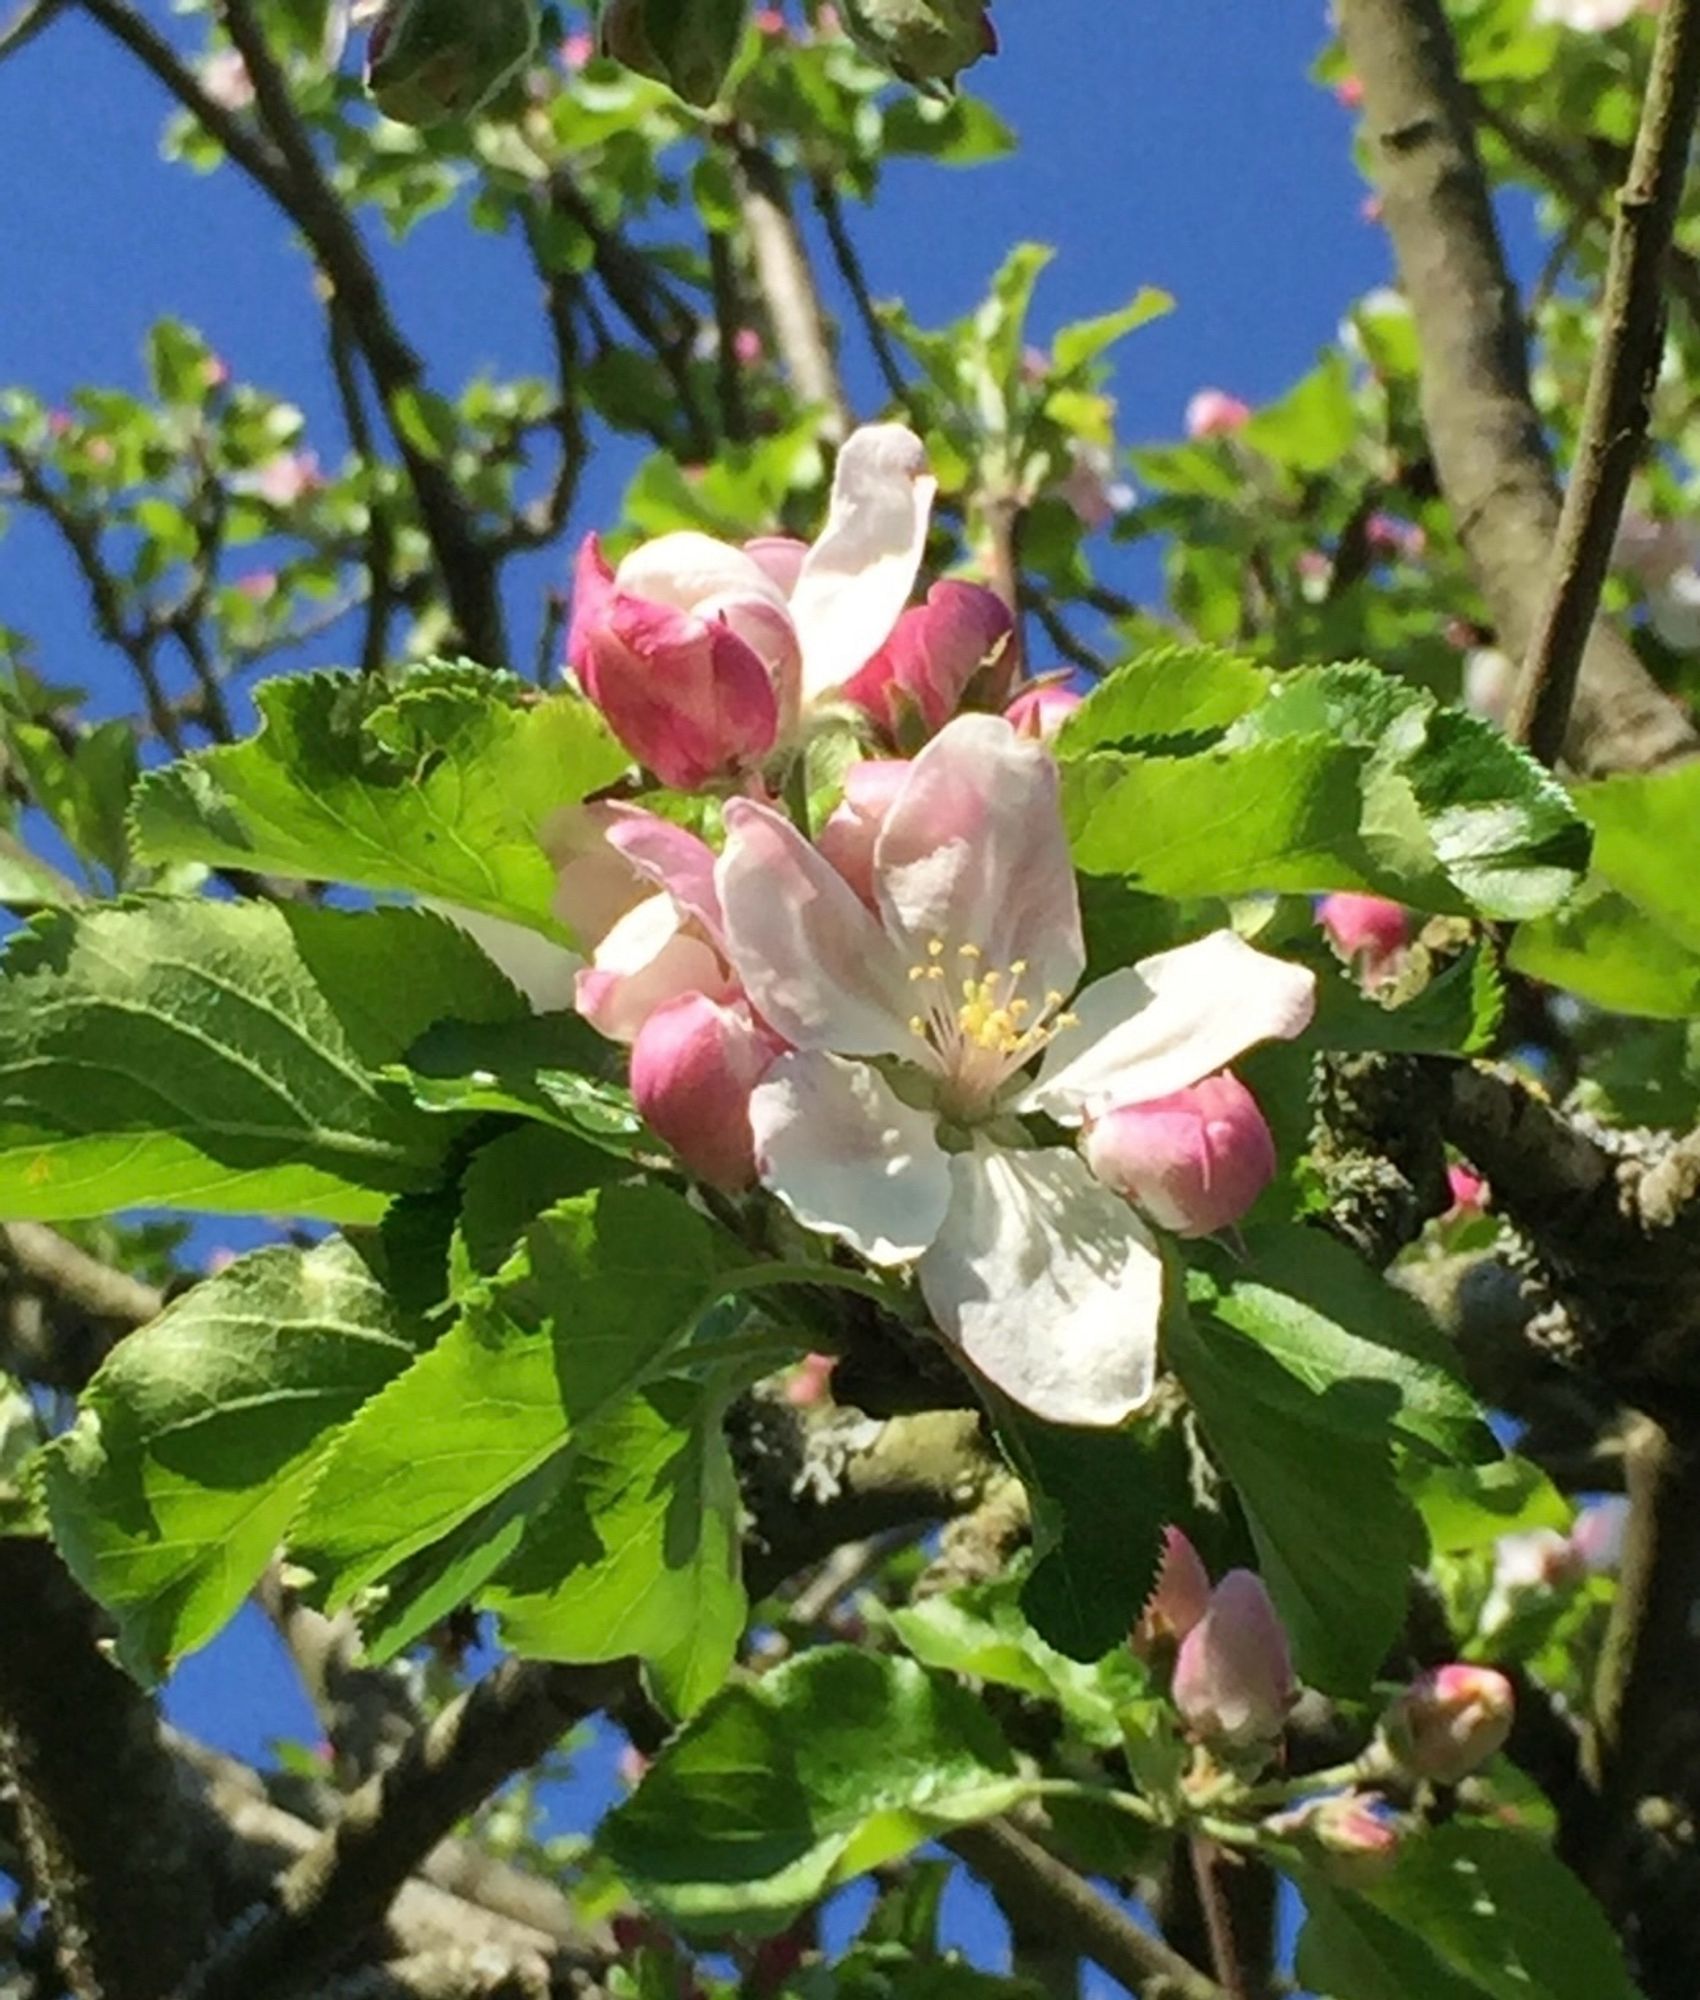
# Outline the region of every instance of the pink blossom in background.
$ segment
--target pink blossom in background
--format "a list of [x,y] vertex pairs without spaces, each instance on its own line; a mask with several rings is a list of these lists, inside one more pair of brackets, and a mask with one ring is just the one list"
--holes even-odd
[[279,579],[275,571],[261,570],[247,573],[235,579],[232,588],[256,605],[264,605],[276,597],[279,587]]
[[761,334],[753,327],[744,326],[737,329],[733,337],[732,348],[734,357],[742,367],[751,367],[760,363],[765,356],[765,347]]
[[1171,1688],[1175,1704],[1193,1734],[1210,1744],[1237,1750],[1272,1743],[1280,1736],[1297,1693],[1286,1634],[1262,1579],[1249,1570],[1228,1571],[1211,1593],[1206,1613],[1182,1638]]
[[232,371],[228,362],[219,354],[210,354],[204,364],[203,375],[204,386],[210,391],[215,391],[228,385],[232,377]]
[[280,509],[292,506],[325,484],[316,452],[281,452],[232,482],[237,489]]
[[1571,1530],[1570,1541],[1572,1549],[1586,1570],[1592,1574],[1613,1574],[1621,1567],[1630,1509],[1629,1499],[1622,1495],[1610,1495],[1581,1509]]
[[595,55],[594,37],[587,31],[580,30],[568,34],[561,43],[559,53],[564,67],[573,71],[581,70]]
[[1354,75],[1346,75],[1336,85],[1334,91],[1335,98],[1343,107],[1354,110],[1362,106],[1364,98],[1364,89],[1361,79]]
[[994,591],[976,584],[947,579],[931,587],[924,604],[904,611],[881,649],[841,688],[842,698],[863,709],[891,739],[900,738],[911,715],[934,735],[954,714],[981,669],[1007,663],[1014,626],[1011,612]]
[[1228,1071],[1163,1097],[1114,1107],[1086,1126],[1084,1153],[1096,1177],[1136,1204],[1158,1226],[1185,1238],[1211,1234],[1241,1220],[1273,1179],[1277,1163],[1274,1139],[1250,1091]]
[[1396,559],[1418,560],[1426,551],[1426,533],[1421,527],[1384,512],[1377,512],[1369,517],[1365,529],[1368,546],[1375,554]]
[[1230,434],[1244,427],[1253,415],[1252,407],[1240,399],[1218,388],[1210,387],[1198,390],[1187,403],[1184,419],[1185,433],[1191,440]]
[[1455,1216],[1478,1212],[1485,1207],[1489,1196],[1489,1189],[1486,1181],[1467,1166],[1451,1162],[1447,1168],[1447,1179],[1452,1205],[1449,1213]]
[[1130,481],[1116,478],[1114,454],[1105,446],[1072,440],[1069,469],[1050,489],[1068,506],[1088,532],[1099,531],[1132,506],[1137,496]]
[[200,81],[208,97],[226,111],[238,112],[252,105],[254,93],[251,79],[242,56],[235,49],[222,49],[204,59],[200,69]]
[[1384,207],[1383,200],[1379,194],[1371,193],[1364,198],[1360,205],[1359,213],[1361,221],[1368,225],[1377,225],[1382,221]]
[[779,8],[768,7],[757,9],[753,16],[754,25],[761,34],[769,38],[776,39],[785,37],[789,31],[783,12]]

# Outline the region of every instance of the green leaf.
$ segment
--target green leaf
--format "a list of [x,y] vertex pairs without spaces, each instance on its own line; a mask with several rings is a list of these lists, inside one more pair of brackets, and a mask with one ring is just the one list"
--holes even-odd
[[588,705],[565,695],[539,700],[515,679],[466,665],[424,667],[395,680],[325,673],[268,682],[255,695],[265,726],[248,742],[201,752],[146,777],[138,788],[132,821],[138,850],[153,862],[185,859],[431,896],[562,936],[549,912],[556,875],[537,838],[549,814],[611,781],[629,762]]
[[320,1480],[293,1540],[301,1559],[318,1573],[333,1606],[468,1518],[562,1453],[575,1431],[605,1415],[665,1368],[724,1285],[725,1238],[677,1197],[658,1187],[609,1187],[571,1198],[536,1219],[514,1264],[468,1303],[461,1321],[349,1429]]
[[1681,1020],[1700,1015],[1700,953],[1626,897],[1595,876],[1561,909],[1517,930],[1507,958],[1513,971],[1567,990],[1608,1011],[1660,1020]]
[[391,1072],[422,1108],[446,1112],[504,1112],[558,1126],[611,1153],[630,1159],[643,1143],[645,1130],[621,1076],[623,1053],[571,1012],[556,1011],[498,1027],[448,1020],[430,1028]]
[[1268,671],[1237,655],[1212,647],[1171,645],[1147,650],[1105,678],[1067,720],[1056,741],[1056,755],[1066,762],[1092,749],[1153,749],[1179,738],[1216,736],[1267,698],[1271,677]]
[[1156,287],[1142,287],[1127,305],[1111,313],[1074,323],[1059,330],[1052,347],[1053,366],[1060,372],[1069,372],[1093,360],[1122,338],[1174,310],[1174,297]]
[[654,68],[638,65],[643,72],[669,84],[689,104],[706,108],[719,94],[742,36],[747,16],[746,0],[642,0],[644,30],[657,62]]
[[1361,2000],[1531,2000],[1641,2000],[1624,1966],[1621,1946],[1604,1914],[1571,1872],[1536,1837],[1510,1828],[1455,1820],[1405,1844],[1394,1872],[1374,1889],[1359,1895],[1307,1882],[1310,1919],[1299,1945],[1298,1972],[1303,1983]]
[[1569,1531],[1573,1509],[1543,1471],[1529,1460],[1512,1456],[1493,1464],[1460,1466],[1410,1460],[1401,1469],[1402,1484],[1421,1514],[1432,1550],[1437,1553],[1458,1554],[1491,1548],[1504,1535],[1542,1528]]
[[1347,1247],[1319,1230],[1288,1223],[1247,1230],[1241,1252],[1211,1258],[1209,1277],[1195,1264],[1188,1290],[1196,1303],[1206,1303],[1214,1320],[1256,1344],[1294,1380],[1327,1402],[1335,1426],[1372,1439],[1386,1439],[1392,1431],[1446,1459],[1495,1460],[1500,1451],[1458,1369],[1455,1352],[1416,1301],[1392,1285]]
[[[1001,1399],[994,1406],[997,1436],[1031,1498],[1036,1561],[1022,1593],[1022,1606],[1038,1635],[1073,1661],[1093,1662],[1126,1639],[1152,1586],[1162,1525],[1176,1518],[1178,1498],[1186,1492],[1184,1452],[1173,1426],[1140,1425],[1120,1432],[1049,1426]],[[1117,1496],[1113,1510],[1103,1503],[1107,1492]]]
[[936,1833],[1005,1811],[1030,1789],[995,1726],[972,1695],[911,1661],[829,1646],[805,1653],[755,1682],[727,1687],[660,1755],[633,1794],[604,1821],[596,1844],[639,1897],[689,1934],[771,1934],[836,1887],[866,1871],[898,1860]]
[[151,1682],[222,1627],[262,1572],[336,1428],[413,1357],[420,1334],[398,1314],[380,1276],[345,1240],[334,1238],[309,1252],[276,1247],[255,1253],[204,1281],[115,1348],[86,1390],[76,1423],[44,1453],[46,1494],[54,1536],[74,1575],[118,1620],[120,1654],[132,1672]]
[[[1261,1569],[1293,1643],[1297,1671],[1306,1682],[1328,1694],[1363,1695],[1379,1666],[1404,1614],[1408,1566],[1421,1549],[1421,1529],[1395,1482],[1389,1445],[1365,1433],[1364,1399],[1338,1387],[1318,1391],[1286,1371],[1264,1347],[1218,1323],[1197,1325],[1177,1311],[1166,1328],[1167,1357],[1191,1400],[1212,1451],[1237,1492],[1257,1549]],[[1398,1401],[1392,1384],[1373,1385],[1390,1415]]]
[[1048,1644],[1033,1627],[1019,1605],[1019,1578],[1007,1575],[992,1582],[925,1597],[886,1614],[906,1650],[926,1666],[998,1684],[1055,1704],[1091,1743],[1117,1749],[1122,1741],[1121,1715],[1129,1703],[1148,1694],[1144,1669],[1127,1648],[1125,1628],[1098,1662],[1077,1662]]
[[1671,771],[1647,776],[1625,775],[1577,787],[1576,805],[1595,830],[1594,868],[1602,879],[1625,896],[1673,938],[1693,952],[1700,952],[1700,909],[1696,908],[1695,884],[1700,875],[1700,768],[1686,764]]
[[[1423,908],[1523,919],[1553,908],[1571,891],[1587,859],[1588,831],[1560,785],[1483,721],[1440,706],[1422,690],[1361,666],[1316,667],[1269,677],[1263,701],[1251,706],[1250,670],[1219,655],[1183,655],[1176,713],[1228,728],[1225,737],[1186,754],[1155,754],[1142,748],[1080,748],[1080,736],[1063,732],[1064,808],[1078,865],[1088,873],[1119,874],[1147,892],[1179,897],[1271,891],[1371,890]],[[1164,726],[1161,671],[1138,663],[1107,681],[1069,726],[1104,733]],[[1096,703],[1103,721],[1081,723]]]
[[1343,352],[1334,349],[1319,366],[1277,402],[1254,415],[1240,434],[1244,444],[1296,472],[1307,475],[1336,475],[1355,442],[1357,427],[1348,362]]
[[743,1634],[747,1606],[741,1579],[738,1482],[722,1425],[726,1401],[746,1381],[729,1370],[718,1389],[675,1378],[656,1383],[585,1434],[565,1483],[535,1518],[484,1600],[500,1619],[503,1641],[520,1656],[577,1661],[610,1660],[630,1655],[644,1659],[666,1708],[691,1715],[724,1685]]
[[291,1213],[344,1221],[375,1220],[389,1194],[428,1184],[456,1135],[456,1124],[427,1115],[374,1073],[410,1044],[439,1011],[490,1022],[523,1014],[521,999],[465,935],[430,914],[396,909],[354,913],[303,905],[223,904],[195,899],[43,914],[9,944],[0,981],[0,1208],[15,1218],[63,1219],[144,1204],[228,1212]]
[[1286,955],[1305,958],[1317,975],[1317,1007],[1308,1039],[1318,1048],[1346,1051],[1383,1050],[1415,1053],[1478,1054],[1490,1051],[1498,1037],[1504,1016],[1505,985],[1494,950],[1485,945],[1467,951],[1410,999],[1389,1007],[1365,990],[1331,953],[1287,951]]

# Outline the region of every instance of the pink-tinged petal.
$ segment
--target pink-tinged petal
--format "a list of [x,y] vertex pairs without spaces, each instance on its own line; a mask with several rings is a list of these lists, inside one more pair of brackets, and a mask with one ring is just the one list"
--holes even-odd
[[948,579],[931,587],[924,605],[904,611],[883,647],[843,685],[842,697],[863,710],[890,735],[897,735],[908,711],[917,713],[929,732],[937,732],[956,712],[981,667],[1007,657],[1013,630],[1012,615],[995,592],[978,585]]
[[766,536],[751,539],[743,544],[743,551],[781,592],[788,600],[794,590],[809,552],[809,544],[801,539],[785,536]]
[[801,704],[801,655],[799,638],[787,608],[764,597],[730,593],[705,598],[696,608],[696,614],[706,622],[721,624],[732,632],[761,660],[777,695],[781,735],[789,735],[795,728]]
[[689,994],[667,1002],[652,1013],[638,1033],[631,1053],[630,1082],[638,1112],[698,1178],[729,1192],[753,1185],[757,1174],[750,1116],[750,1095],[779,1052],[778,1044],[752,1017],[747,1006],[721,1004],[703,994]]
[[1308,1025],[1314,1009],[1315,980],[1308,970],[1259,952],[1225,929],[1097,980],[1072,1002],[1075,1025],[1058,1032],[1035,1084],[1018,1102],[1018,1110],[1044,1112],[1068,1124],[1099,1115],[1114,1106],[1159,1098],[1203,1079],[1262,1041],[1295,1037]]
[[643,599],[616,594],[588,638],[581,683],[624,746],[666,784],[688,791],[755,765],[773,749],[778,729],[778,700],[762,660],[728,628]]
[[914,1003],[906,959],[838,872],[778,812],[753,802],[733,799],[726,807],[727,842],[716,872],[729,958],[758,1013],[792,1046],[852,1055],[916,1054],[920,1046],[909,1025]]
[[916,1268],[921,1288],[939,1331],[999,1390],[1047,1422],[1099,1427],[1117,1426],[1147,1402],[1154,1387],[1163,1272],[1151,1237],[1126,1205],[1092,1178],[1076,1155],[1059,1149],[1013,1151],[979,1140],[973,1152],[951,1155],[952,1202],[937,1239]]
[[1159,1227],[1185,1237],[1203,1236],[1237,1223],[1252,1207],[1274,1176],[1277,1164],[1274,1139],[1251,1092],[1230,1073],[1225,1072],[1160,1098],[1112,1107],[1089,1125],[1082,1148],[1092,1172],[1114,1191],[1131,1200]]
[[920,565],[936,483],[929,473],[923,445],[914,433],[897,424],[863,426],[846,439],[838,457],[826,527],[803,561],[789,604],[802,643],[804,699],[815,700],[842,686],[874,653],[890,633],[911,592]]
[[578,953],[527,926],[503,920],[466,907],[427,899],[425,904],[469,935],[496,967],[525,998],[535,1014],[571,1009],[575,1003],[576,978],[585,961]]
[[585,950],[592,949],[621,916],[650,894],[650,885],[609,841],[610,829],[635,809],[605,802],[561,806],[552,811],[539,829],[538,840],[556,871],[556,886],[551,911]]
[[1415,1679],[1382,1720],[1382,1739],[1400,1766],[1412,1776],[1443,1784],[1456,1784],[1498,1752],[1508,1739],[1515,1714],[1515,1690],[1505,1676],[1488,1667],[1457,1662],[1425,1671]]
[[978,949],[980,968],[1006,975],[1016,961],[1025,962],[1024,995],[1069,994],[1085,964],[1077,889],[1059,807],[1057,768],[1049,753],[997,716],[967,715],[956,718],[919,753],[880,833],[875,864],[880,900],[894,929],[916,941],[916,953],[937,937],[949,953],[966,944]]
[[925,1251],[942,1223],[951,1198],[951,1176],[929,1114],[904,1104],[872,1066],[811,1052],[781,1056],[751,1095],[750,1115],[759,1177],[806,1227],[847,1242],[872,1263],[891,1265],[910,1261]]
[[576,556],[570,595],[571,609],[566,644],[566,662],[582,680],[589,658],[589,635],[601,624],[613,595],[614,573],[603,556],[598,537],[593,533],[585,537]]
[[842,801],[821,827],[815,845],[869,907],[875,907],[874,852],[884,820],[908,775],[909,765],[905,760],[868,759],[850,767],[846,774]]
[[723,1000],[735,997],[737,988],[715,950],[692,930],[685,928],[681,914],[669,897],[657,894],[635,907],[601,940],[592,965],[579,974],[576,986],[576,1008],[599,1032],[616,1041],[631,1042],[652,1013],[663,1004],[683,994],[698,992]]
[[722,939],[722,917],[715,879],[716,855],[699,836],[653,813],[630,807],[617,807],[608,828],[607,841],[641,880],[665,892],[680,911],[695,919],[716,946]]
[[1187,436],[1193,439],[1230,434],[1244,427],[1251,419],[1253,412],[1247,403],[1217,388],[1204,388],[1195,393],[1186,406],[1184,425]]
[[1208,1573],[1190,1538],[1178,1527],[1171,1525],[1164,1529],[1158,1572],[1131,1639],[1132,1650],[1147,1661],[1180,1641],[1202,1620],[1208,1609],[1211,1587]]

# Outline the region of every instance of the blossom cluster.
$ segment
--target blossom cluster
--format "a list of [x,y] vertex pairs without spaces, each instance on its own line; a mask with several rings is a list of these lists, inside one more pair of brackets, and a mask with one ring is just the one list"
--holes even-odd
[[[589,955],[570,972],[548,946],[473,926],[539,1005],[569,1004],[629,1053],[636,1106],[692,1173],[726,1191],[762,1185],[808,1229],[851,1248],[871,1266],[911,1270],[936,1328],[981,1376],[1035,1413],[1057,1422],[1113,1426],[1142,1405],[1153,1390],[1164,1264],[1152,1227],[1185,1236],[1220,1230],[1243,1215],[1275,1172],[1275,1146],[1256,1101],[1227,1065],[1259,1041],[1298,1034],[1313,1012],[1314,978],[1223,929],[1087,983],[1080,903],[1048,737],[1074,698],[1052,683],[1009,686],[1009,611],[978,584],[942,581],[910,609],[934,491],[918,438],[889,424],[856,432],[841,451],[826,530],[812,546],[771,538],[735,547],[696,533],[661,536],[610,567],[593,537],[580,557],[567,654],[578,683],[640,766],[675,789],[719,794],[722,845],[635,803],[600,801],[557,816],[545,835],[557,872],[556,912]],[[816,730],[849,720],[871,752],[844,771],[841,800],[813,834],[781,807],[783,772]]]

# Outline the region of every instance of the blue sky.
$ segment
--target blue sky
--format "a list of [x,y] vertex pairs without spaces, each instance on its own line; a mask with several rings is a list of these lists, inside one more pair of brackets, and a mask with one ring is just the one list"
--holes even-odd
[[[1326,33],[1319,0],[997,0],[1002,53],[973,79],[1020,132],[1020,154],[998,167],[955,174],[907,162],[892,169],[879,207],[851,215],[876,295],[901,294],[923,325],[966,313],[1012,241],[1040,239],[1060,252],[1040,289],[1038,331],[1116,306],[1143,283],[1174,293],[1179,309],[1120,349],[1121,440],[1176,436],[1187,396],[1206,383],[1263,401],[1312,365],[1351,299],[1390,276],[1385,238],[1364,218],[1347,114],[1305,75]],[[301,403],[333,460],[341,451],[306,271],[278,217],[230,171],[200,179],[158,158],[165,103],[158,89],[74,10],[0,74],[0,261],[8,276],[0,317],[0,378],[58,402],[79,381],[141,387],[141,340],[150,321],[169,312],[201,326],[238,374]],[[403,320],[447,387],[478,371],[540,367],[544,360],[530,286],[511,247],[439,221],[380,258]],[[232,1751],[259,1756],[274,1735],[312,1736],[312,1724],[264,1623],[252,1613],[178,1676],[168,1704],[179,1721]],[[23,523],[0,541],[0,622],[34,633],[44,673],[93,688],[102,707],[128,706],[131,694],[87,629],[82,592],[47,537]],[[581,1824],[610,1791],[611,1751],[605,1743],[585,1759],[584,1781],[559,1802],[563,1824]],[[588,478],[574,536],[612,511],[629,463],[613,458]],[[858,357],[850,374],[865,415],[878,410],[871,369]],[[953,1927],[978,1946],[986,1935],[969,1898],[958,1899]],[[563,552],[533,565],[532,589],[566,571]]]

